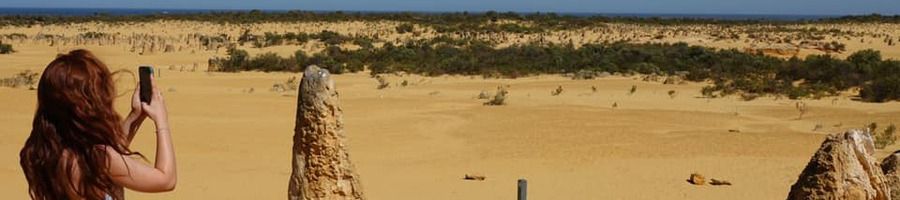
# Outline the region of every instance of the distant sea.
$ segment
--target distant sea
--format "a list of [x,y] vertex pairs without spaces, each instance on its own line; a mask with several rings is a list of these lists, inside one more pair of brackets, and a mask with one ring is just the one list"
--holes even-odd
[[[88,16],[97,14],[118,15],[137,15],[160,14],[189,14],[198,13],[221,12],[250,11],[248,10],[227,10],[205,9],[143,9],[121,8],[4,8],[0,7],[0,15],[20,15],[43,16]],[[839,17],[839,15],[776,15],[754,14],[663,14],[641,13],[598,13],[576,12],[566,13],[564,12],[556,14],[584,17],[595,16],[618,17],[630,17],[649,18],[656,17],[665,19],[672,18],[685,18],[706,19],[729,20],[765,20],[788,21],[812,20],[835,17]],[[343,11],[346,13],[381,13],[404,12],[406,11]],[[264,12],[286,12],[289,10],[261,10]],[[532,14],[535,12],[522,12],[519,14]],[[440,12],[414,12],[417,13],[442,13]],[[324,13],[332,11],[312,11]],[[469,12],[472,13],[480,13],[478,12]]]

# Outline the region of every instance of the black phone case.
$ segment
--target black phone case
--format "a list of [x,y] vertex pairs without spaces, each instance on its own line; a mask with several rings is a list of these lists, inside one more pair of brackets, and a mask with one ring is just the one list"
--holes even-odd
[[144,66],[140,66],[142,67],[139,67],[140,89],[140,99],[142,102],[151,103],[152,87],[150,78],[151,78],[153,71],[151,67]]

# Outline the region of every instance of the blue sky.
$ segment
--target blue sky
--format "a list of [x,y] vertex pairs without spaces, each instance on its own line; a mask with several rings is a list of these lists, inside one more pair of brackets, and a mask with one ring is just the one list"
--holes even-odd
[[580,0],[453,0],[433,1],[411,0],[235,0],[52,0],[0,0],[0,7],[37,7],[44,8],[51,7],[74,8],[162,8],[171,9],[175,8],[192,9],[281,9],[324,10],[360,10],[383,11],[484,11],[488,10],[530,12],[540,11],[549,12],[591,12],[614,13],[665,13],[688,14],[773,14],[828,15],[863,14],[875,13],[890,14],[900,14],[900,0]]

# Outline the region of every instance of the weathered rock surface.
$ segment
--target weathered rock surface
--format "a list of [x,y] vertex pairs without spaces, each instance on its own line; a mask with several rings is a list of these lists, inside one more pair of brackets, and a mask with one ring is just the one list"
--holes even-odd
[[359,179],[346,151],[343,132],[342,111],[338,101],[338,94],[328,71],[313,65],[308,67],[304,73],[300,85],[294,137],[292,165],[293,170],[289,181],[289,199],[294,200],[329,199],[364,199]]
[[706,184],[706,181],[704,176],[698,173],[692,173],[689,178],[688,181],[690,183],[694,185],[702,185]]
[[850,199],[883,200],[890,199],[890,191],[885,177],[872,154],[874,153],[874,146],[871,134],[862,130],[850,130],[842,134],[829,135],[811,159],[789,192],[787,199],[791,200],[810,199]]
[[890,193],[891,199],[900,199],[900,151],[896,151],[890,155],[883,160],[881,164],[881,168],[886,178],[889,187],[891,191]]

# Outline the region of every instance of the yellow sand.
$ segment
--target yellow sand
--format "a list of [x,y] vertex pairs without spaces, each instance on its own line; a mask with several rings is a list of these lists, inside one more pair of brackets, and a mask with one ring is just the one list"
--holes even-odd
[[[595,80],[577,80],[551,75],[513,79],[488,79],[460,76],[425,77],[389,75],[391,88],[376,90],[377,81],[364,73],[335,76],[343,107],[351,158],[359,171],[366,196],[373,199],[515,199],[516,179],[529,179],[529,196],[534,199],[782,199],[826,134],[874,122],[881,124],[900,123],[900,103],[861,103],[844,96],[819,100],[803,100],[811,107],[803,119],[799,119],[794,100],[763,98],[748,102],[732,98],[707,99],[698,94],[703,83],[672,85],[642,81],[637,77],[613,76]],[[284,199],[287,191],[297,92],[281,93],[270,91],[271,85],[300,74],[251,72],[233,73],[214,73],[190,70],[195,62],[204,70],[207,58],[224,53],[207,51],[164,53],[143,56],[128,51],[124,45],[80,45],[93,51],[114,69],[134,69],[141,64],[156,65],[161,76],[158,80],[168,104],[178,159],[179,183],[175,192],[161,194],[127,193],[128,199]],[[19,88],[0,88],[0,199],[27,199],[27,185],[18,163],[18,152],[28,135],[36,102],[35,91]],[[0,77],[7,77],[26,69],[41,71],[56,53],[73,49],[73,45],[61,47],[25,41],[16,44],[17,54],[0,55]],[[152,122],[147,121],[131,147],[153,159],[155,140]],[[493,92],[498,85],[509,85],[508,106],[484,106],[477,96],[482,91]],[[733,186],[693,186],[685,181],[694,172],[732,182]],[[133,81],[130,76],[124,76],[118,88],[128,94],[118,100],[119,113],[125,113]],[[41,28],[3,28],[1,32],[41,32]],[[463,181],[464,174],[482,174],[488,178],[484,181]],[[298,46],[268,47],[281,54],[291,54]],[[162,29],[160,24],[151,24],[137,31],[151,32]],[[886,56],[896,58],[897,49],[885,46]],[[559,97],[549,95],[559,85],[565,89]],[[898,147],[891,146],[879,152],[879,158]],[[52,29],[72,35],[78,30]],[[638,86],[635,95],[627,94],[632,85]],[[404,79],[412,84],[405,87],[399,85]],[[848,44],[848,49],[860,49],[859,45]],[[667,94],[671,89],[677,93],[673,98]]]

